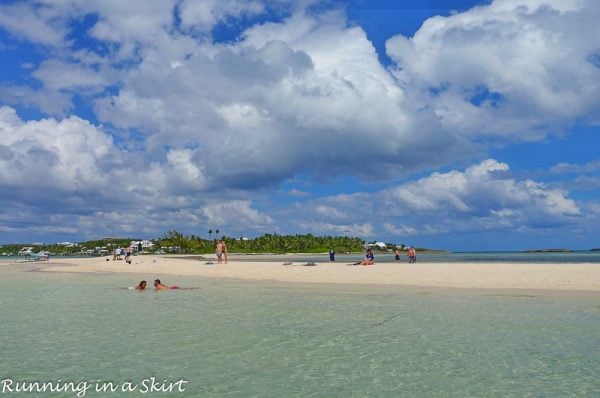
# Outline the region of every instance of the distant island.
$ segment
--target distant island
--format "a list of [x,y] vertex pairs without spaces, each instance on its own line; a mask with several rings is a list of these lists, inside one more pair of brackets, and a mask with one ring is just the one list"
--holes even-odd
[[527,253],[564,253],[573,252],[573,250],[569,249],[534,249],[530,250],[524,250],[520,252]]

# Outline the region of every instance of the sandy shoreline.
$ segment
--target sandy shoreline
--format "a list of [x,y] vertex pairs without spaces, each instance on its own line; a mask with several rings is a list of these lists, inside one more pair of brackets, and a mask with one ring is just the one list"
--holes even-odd
[[264,261],[258,256],[253,256],[253,261],[240,261],[235,259],[227,264],[206,264],[215,260],[191,258],[178,256],[133,256],[131,266],[123,261],[107,261],[107,257],[79,259],[59,259],[45,263],[35,263],[35,267],[40,270],[54,272],[121,273],[143,274],[145,279],[150,279],[156,275],[196,276],[218,278],[230,278],[244,280],[307,283],[385,285],[401,285],[431,287],[482,289],[558,290],[571,291],[591,291],[600,292],[600,264],[580,263],[576,264],[500,263],[381,263],[368,267],[326,262],[318,263],[314,266],[302,266],[302,262],[295,262],[290,265],[283,265],[287,262],[285,257],[280,257],[281,261]]

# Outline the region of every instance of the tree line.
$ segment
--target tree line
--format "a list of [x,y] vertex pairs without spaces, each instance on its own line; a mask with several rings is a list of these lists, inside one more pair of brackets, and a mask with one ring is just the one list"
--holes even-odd
[[[317,253],[327,252],[332,249],[339,253],[348,252],[360,252],[363,248],[363,240],[357,237],[337,236],[315,236],[311,234],[282,235],[276,234],[265,234],[255,238],[236,238],[223,236],[219,239],[226,242],[229,252],[244,253]],[[215,243],[212,239],[205,239],[194,235],[186,236],[182,233],[177,231],[170,231],[154,243],[161,248],[182,253],[195,253],[199,254],[210,253],[214,251]]]
[[[327,252],[332,249],[339,253],[362,252],[364,241],[358,237],[336,236],[315,236],[311,234],[282,235],[278,234],[265,234],[255,238],[232,237],[222,236],[218,239],[225,241],[229,252],[244,253],[320,253]],[[57,244],[20,244],[4,245],[0,247],[0,253],[15,255],[24,246],[32,246],[34,252],[47,251],[55,255],[65,255],[98,254],[98,248],[103,248],[111,251],[118,247],[125,248],[138,239],[116,239],[91,240],[71,245]],[[205,254],[214,252],[216,239],[205,239],[194,234],[188,235],[172,229],[160,238],[152,240],[154,245],[152,249],[147,251],[151,253],[157,252],[191,254]],[[214,230],[215,234],[220,231]]]

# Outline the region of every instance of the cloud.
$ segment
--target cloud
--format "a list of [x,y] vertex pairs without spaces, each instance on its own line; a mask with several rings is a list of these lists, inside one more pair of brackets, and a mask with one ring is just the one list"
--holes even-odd
[[291,189],[286,193],[289,195],[293,197],[301,198],[305,197],[309,197],[312,195],[308,192],[297,189]]
[[93,69],[84,65],[69,63],[55,59],[51,59],[43,62],[38,69],[33,72],[32,76],[42,81],[47,88],[56,90],[69,89],[79,89],[91,87],[103,87],[109,85],[109,80]]
[[550,172],[553,174],[576,173],[590,173],[600,171],[600,160],[596,160],[581,165],[562,162],[555,165],[550,168]]
[[370,223],[360,224],[338,224],[318,222],[299,222],[298,225],[302,230],[312,233],[317,230],[319,235],[325,235],[329,234],[351,236],[366,237],[374,235],[373,227]]
[[600,99],[598,95],[600,69],[588,59],[599,51],[595,37],[600,34],[600,29],[595,21],[600,15],[600,6],[594,1],[529,1],[497,0],[488,6],[482,6],[447,17],[440,16],[427,19],[411,39],[400,35],[389,39],[386,44],[387,53],[396,63],[394,74],[402,85],[408,87],[422,105],[438,118],[442,128],[472,139],[534,140],[563,130],[581,118],[592,121],[600,106]]
[[117,147],[109,134],[101,128],[74,116],[59,120],[51,118],[24,122],[11,107],[0,107],[0,135],[4,138],[0,147],[0,184],[2,188],[3,206],[2,218],[7,228],[33,233],[45,231],[50,220],[55,224],[57,233],[78,229],[86,233],[123,234],[138,231],[151,231],[155,235],[178,226],[192,231],[199,224],[229,226],[228,231],[237,232],[270,227],[273,223],[273,218],[252,208],[251,202],[242,200],[225,200],[209,195],[198,195],[205,190],[205,176],[192,160],[199,151],[192,149],[170,149],[162,161],[146,161],[143,152],[130,152]]
[[388,233],[397,236],[410,236],[417,235],[418,231],[416,228],[404,225],[397,226],[393,224],[389,223],[383,223],[383,229]]
[[29,108],[39,109],[46,114],[53,115],[59,115],[64,116],[68,111],[72,109],[72,94],[61,92],[55,90],[39,89],[34,89],[27,87],[15,85],[7,85],[5,86],[0,86],[0,100],[2,104],[13,106],[21,106]]
[[100,167],[100,162],[111,155],[115,148],[110,138],[85,121],[74,116],[60,121],[50,119],[28,122],[23,122],[12,108],[2,107],[0,111],[0,128],[3,134],[4,155],[1,160],[0,179],[3,186],[19,186],[32,184],[41,189],[58,189],[73,191],[99,185],[106,185],[105,176]]
[[49,221],[65,234],[81,230],[86,235],[111,234],[129,234],[141,231],[155,236],[167,230],[178,229],[198,234],[198,228],[218,228],[231,237],[252,231],[256,233],[278,231],[285,233],[345,234],[370,239],[379,236],[422,236],[453,232],[552,229],[565,227],[585,218],[591,221],[595,216],[589,213],[592,207],[582,207],[568,196],[568,192],[533,180],[517,180],[511,176],[508,164],[489,159],[461,170],[432,173],[428,176],[376,191],[311,198],[286,206],[257,200],[242,199],[242,192],[230,191],[229,197],[213,193],[204,170],[193,159],[203,154],[197,149],[171,148],[161,161],[146,161],[144,152],[131,152],[119,149],[104,130],[76,117],[23,122],[12,108],[2,107],[0,111],[0,132],[5,139],[0,148],[0,181],[4,205],[2,220],[6,230],[42,234],[47,232]]
[[0,25],[18,38],[25,39],[39,44],[57,47],[62,47],[66,45],[65,39],[68,29],[65,22],[58,10],[51,6],[40,4],[32,5],[19,2],[10,4],[0,5]]
[[252,208],[250,201],[240,200],[234,200],[226,202],[213,204],[206,206],[203,210],[209,224],[219,227],[223,233],[225,226],[236,231],[245,230],[260,230],[272,226],[274,221],[271,217]]
[[98,17],[97,21],[89,30],[89,35],[99,41],[111,44],[117,49],[113,55],[118,59],[124,59],[134,56],[146,46],[152,47],[154,42],[161,39],[164,35],[166,30],[170,30],[174,20],[173,9],[177,2],[173,0],[168,0],[157,2],[146,2],[142,0],[133,0],[125,2],[114,0],[91,2],[66,1],[64,6],[76,10],[81,14],[86,15],[95,13]]
[[[94,109],[102,121],[123,129],[135,128],[145,134],[149,151],[157,151],[166,146],[203,148],[205,155],[194,160],[213,180],[208,183],[238,189],[255,189],[275,185],[300,173],[314,173],[319,179],[342,175],[357,175],[364,179],[392,178],[445,162],[474,148],[464,141],[460,147],[454,137],[442,135],[431,120],[422,123],[408,115],[404,108],[407,99],[392,77],[379,63],[376,52],[362,28],[346,26],[343,15],[333,13],[315,17],[299,13],[278,23],[269,23],[250,27],[236,44],[189,47],[172,38],[155,44],[156,48],[148,53],[139,65],[124,73],[122,87],[116,95],[99,99]],[[419,152],[436,153],[436,157],[419,156]]]
[[[66,57],[63,50],[41,64],[32,74],[64,101],[71,98],[64,92],[94,93],[94,111],[100,121],[118,130],[134,130],[151,157],[165,157],[163,148],[201,148],[202,152],[188,160],[206,175],[205,184],[216,190],[225,188],[253,190],[270,187],[303,173],[322,179],[351,175],[366,180],[391,180],[467,159],[476,159],[499,142],[539,139],[562,130],[576,120],[585,120],[600,111],[600,69],[591,60],[599,51],[591,33],[598,31],[595,16],[600,16],[600,8],[592,2],[518,1],[501,0],[462,13],[428,19],[412,38],[397,36],[387,41],[387,52],[396,64],[384,69],[363,28],[348,23],[345,13],[337,10],[311,15],[306,7],[291,8],[290,16],[248,26],[233,42],[221,43],[211,36],[214,25],[262,15],[268,17],[269,6],[259,1],[188,1],[148,5],[144,2],[62,2],[29,7],[29,14],[43,9],[58,20],[55,34],[67,38],[71,26],[58,16],[97,16],[86,33],[103,46],[100,52],[74,50]],[[48,104],[29,100],[50,110]]]
[[229,18],[239,18],[240,16],[247,15],[251,16],[259,14],[263,12],[265,8],[263,3],[259,1],[221,0],[207,0],[200,2],[196,1],[184,0],[178,6],[182,26],[186,29],[202,32],[209,32],[216,24]]
[[329,219],[335,220],[348,219],[347,215],[337,210],[335,207],[323,205],[318,205],[315,209],[317,215],[324,218]]
[[574,201],[565,197],[566,193],[560,190],[549,188],[545,184],[529,180],[518,181],[504,176],[509,169],[507,164],[488,159],[479,164],[469,167],[463,172],[456,171],[445,173],[435,173],[410,184],[391,189],[386,192],[387,200],[412,211],[446,213],[452,218],[463,217],[501,217],[505,215],[518,215],[522,222],[538,216],[569,217],[580,215],[580,210]]
[[595,190],[600,189],[600,177],[596,176],[597,177],[583,176],[576,179],[574,184],[568,184],[572,187],[581,190]]
[[[570,198],[568,192],[540,182],[512,178],[508,164],[485,158],[489,148],[513,142],[543,139],[576,123],[596,123],[600,108],[599,25],[600,7],[595,1],[499,0],[458,14],[429,18],[412,37],[396,36],[387,40],[386,51],[394,64],[384,68],[365,30],[349,21],[342,10],[316,7],[324,12],[312,13],[308,2],[217,1],[62,1],[14,3],[0,6],[0,25],[18,39],[44,45],[43,60],[22,69],[23,80],[0,87],[0,100],[4,105],[34,107],[53,117],[24,121],[9,106],[0,109],[3,141],[0,145],[0,187],[14,214],[12,226],[24,224],[39,211],[54,215],[57,225],[79,225],[83,230],[152,231],[180,226],[192,230],[202,223],[233,231],[297,228],[310,232],[344,233],[370,237],[383,232],[412,236],[456,231],[543,228],[570,224],[575,218],[585,217],[585,208]],[[260,198],[301,175],[303,180],[340,181],[347,177],[363,182],[406,181],[380,190],[317,198],[307,192],[289,191],[299,201],[287,209]],[[592,163],[581,166],[558,164],[551,173],[580,172],[597,167]],[[78,100],[95,116],[89,120],[72,115]],[[236,37],[219,40],[217,26],[231,27]],[[46,200],[33,193],[44,189]],[[409,180],[415,174],[429,177]]]
[[[578,204],[563,190],[532,180],[518,180],[511,177],[508,165],[489,158],[462,171],[456,170],[443,173],[436,172],[426,177],[370,193],[361,192],[315,199],[296,204],[292,209],[279,215],[300,228],[318,228],[319,234],[334,230],[345,231],[350,229],[347,220],[351,220],[355,230],[365,239],[375,238],[379,235],[412,236],[434,235],[448,232],[493,231],[524,231],[539,228],[554,228],[574,224],[580,221],[584,213]],[[366,225],[370,228],[357,228]]]

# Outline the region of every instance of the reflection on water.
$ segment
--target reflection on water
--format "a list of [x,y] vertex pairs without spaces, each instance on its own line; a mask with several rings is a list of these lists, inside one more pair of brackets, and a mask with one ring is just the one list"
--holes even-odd
[[[407,290],[388,287],[327,286],[251,283],[168,276],[161,277],[165,283],[199,289],[161,292],[118,289],[137,284],[139,275],[89,275],[7,272],[0,272],[0,301],[3,305],[3,321],[0,327],[0,343],[3,348],[0,375],[17,380],[95,380],[139,383],[151,377],[167,381],[187,380],[185,396],[270,397],[295,396],[530,396],[592,396],[600,391],[596,370],[600,369],[599,302],[598,296],[562,297],[487,295],[471,291]],[[99,393],[90,393],[85,396],[106,396]]]

